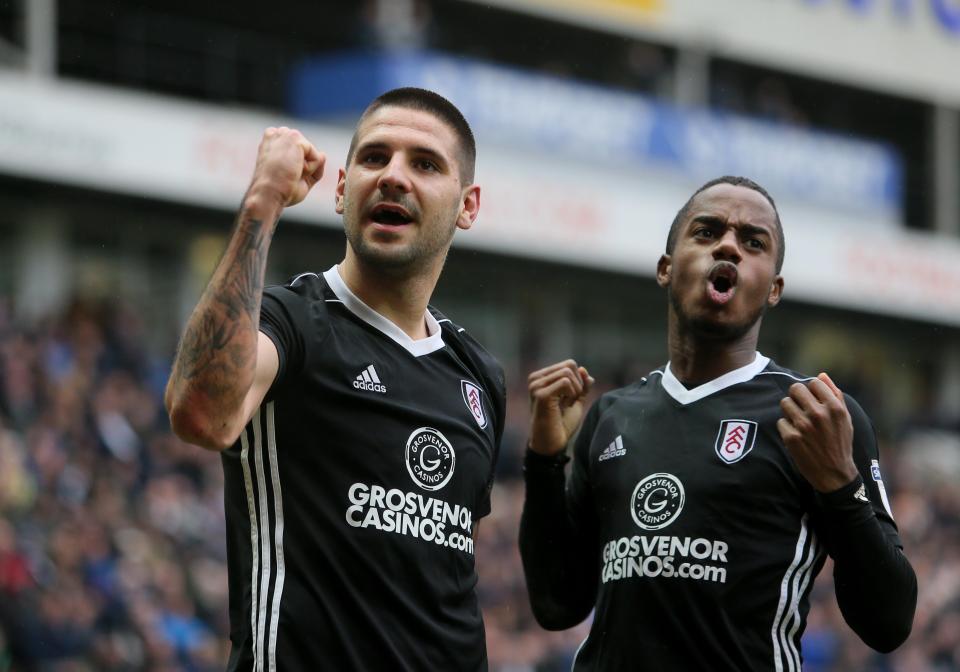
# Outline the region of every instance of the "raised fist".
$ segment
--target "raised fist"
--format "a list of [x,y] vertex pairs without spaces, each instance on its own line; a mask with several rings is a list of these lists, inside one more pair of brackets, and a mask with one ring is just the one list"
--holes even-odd
[[585,399],[594,381],[585,368],[579,365],[571,358],[531,373],[527,379],[531,403],[531,420],[529,446],[534,452],[546,455],[561,453],[579,426],[583,416]]
[[309,191],[322,177],[326,159],[325,155],[317,150],[299,131],[285,127],[271,127],[266,129],[260,143],[254,173],[248,194],[268,197],[277,201],[283,206],[295,205],[303,200]]

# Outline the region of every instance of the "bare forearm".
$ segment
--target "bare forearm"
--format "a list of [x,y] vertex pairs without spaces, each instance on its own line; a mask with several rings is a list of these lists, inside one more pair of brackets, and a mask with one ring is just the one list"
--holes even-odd
[[183,439],[208,448],[221,449],[228,447],[238,436],[252,408],[262,400],[276,371],[276,361],[266,356],[258,367],[258,329],[267,251],[282,208],[300,203],[322,176],[326,158],[297,131],[283,126],[266,128],[260,143],[250,189],[245,197],[228,247],[198,305],[189,319],[177,353],[165,398],[173,429]]
[[267,254],[280,208],[247,197],[238,216],[236,227],[227,248],[197,306],[189,319],[180,343],[167,390],[166,401],[176,431],[186,439],[205,444],[211,438],[230,433],[246,394],[252,384],[256,369],[257,335]]

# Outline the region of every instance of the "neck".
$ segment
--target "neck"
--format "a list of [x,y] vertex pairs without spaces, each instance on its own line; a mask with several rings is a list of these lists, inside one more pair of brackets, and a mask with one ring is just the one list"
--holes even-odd
[[671,312],[669,323],[668,349],[670,356],[670,367],[673,374],[685,385],[689,387],[700,385],[753,362],[756,356],[760,322],[758,321],[744,334],[730,339],[705,337],[682,327],[675,315]]
[[442,269],[442,260],[414,274],[388,274],[376,266],[363,262],[348,245],[345,259],[339,264],[339,272],[347,287],[365,304],[392,322],[414,340],[425,339],[428,335],[424,314]]

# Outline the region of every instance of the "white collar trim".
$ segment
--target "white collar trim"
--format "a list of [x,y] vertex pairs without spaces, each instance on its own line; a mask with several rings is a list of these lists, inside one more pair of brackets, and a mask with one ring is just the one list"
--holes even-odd
[[335,265],[322,274],[328,286],[347,309],[368,324],[387,336],[416,357],[432,353],[444,347],[441,328],[435,317],[427,310],[424,314],[428,335],[425,339],[414,340],[394,323],[367,305],[350,290],[340,276],[338,265]]
[[704,398],[714,393],[740,383],[750,380],[760,373],[769,363],[770,359],[757,352],[754,361],[747,365],[729,372],[711,381],[689,390],[675,377],[668,362],[662,375],[662,385],[665,391],[679,403],[686,405]]

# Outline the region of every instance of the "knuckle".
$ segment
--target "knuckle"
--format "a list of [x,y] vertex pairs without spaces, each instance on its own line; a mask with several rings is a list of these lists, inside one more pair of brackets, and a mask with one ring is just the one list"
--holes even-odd
[[805,431],[805,418],[801,416],[799,417],[791,417],[788,421],[786,418],[782,418],[783,426],[791,433],[796,433],[801,431]]
[[832,417],[839,418],[844,418],[848,416],[846,409],[836,400],[835,400],[827,406]]

